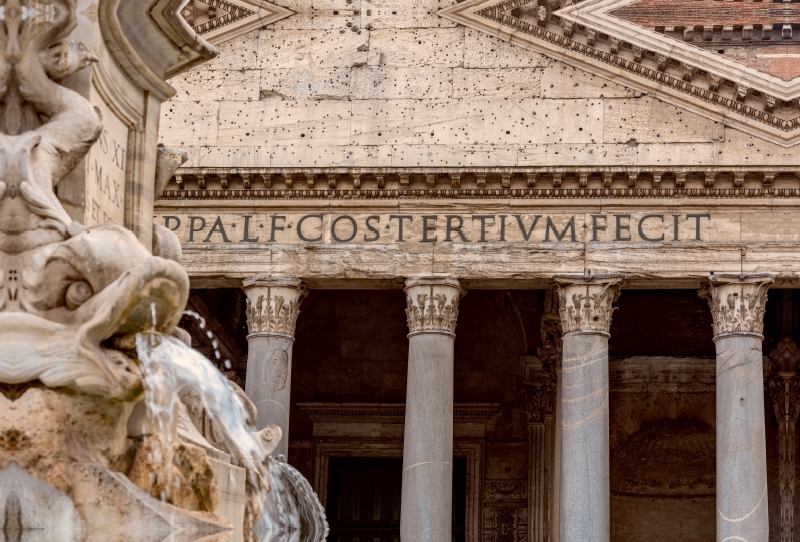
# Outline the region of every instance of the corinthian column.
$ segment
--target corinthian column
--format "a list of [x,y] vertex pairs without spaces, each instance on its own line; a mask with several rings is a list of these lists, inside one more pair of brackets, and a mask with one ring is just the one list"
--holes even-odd
[[610,542],[609,431],[608,339],[614,300],[618,299],[621,276],[592,276],[588,274],[581,277],[558,276],[555,281],[559,284],[559,310],[563,336],[561,415],[559,542]]
[[768,515],[764,401],[763,392],[762,341],[763,323],[768,286],[774,281],[772,275],[711,275],[705,288],[699,294],[708,300],[713,318],[714,341],[716,346],[716,403],[717,541],[768,542]]
[[283,435],[273,454],[288,456],[288,442],[291,378],[291,364],[296,320],[299,313],[299,305],[307,293],[300,280],[295,278],[269,277],[256,277],[243,280],[243,287],[247,298],[248,356],[245,391],[257,408],[257,429],[273,424],[280,426]]
[[453,387],[455,326],[458,314],[458,306],[462,291],[457,280],[449,277],[423,277],[407,279],[405,288],[407,307],[406,311],[409,329],[409,352],[404,441],[401,512],[401,540],[411,542],[451,542],[453,430]]

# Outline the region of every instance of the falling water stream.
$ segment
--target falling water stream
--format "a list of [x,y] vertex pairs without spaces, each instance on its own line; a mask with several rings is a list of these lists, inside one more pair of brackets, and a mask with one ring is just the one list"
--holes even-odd
[[[260,542],[324,542],[328,529],[323,509],[309,484],[299,472],[288,464],[270,458],[264,443],[255,428],[248,425],[246,408],[229,385],[227,379],[208,359],[179,340],[157,332],[146,331],[138,334],[136,339],[137,351],[144,375],[145,401],[148,415],[157,422],[158,430],[169,436],[174,419],[179,392],[188,386],[198,392],[206,411],[216,426],[222,429],[227,452],[246,469],[250,484],[259,490],[263,506],[254,530]],[[268,491],[265,479],[269,476],[272,480],[272,489]]]

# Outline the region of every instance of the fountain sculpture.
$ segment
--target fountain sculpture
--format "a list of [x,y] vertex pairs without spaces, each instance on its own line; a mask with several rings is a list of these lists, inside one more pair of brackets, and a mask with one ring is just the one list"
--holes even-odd
[[[104,131],[100,108],[60,82],[96,62],[110,62],[111,54],[97,55],[82,43],[68,39],[76,24],[77,0],[0,0],[0,541],[120,541],[323,540],[327,531],[322,510],[306,481],[290,467],[270,457],[281,435],[276,425],[255,431],[252,403],[207,360],[176,338],[189,290],[189,281],[179,262],[181,245],[170,231],[152,225],[152,251],[141,241],[147,217],[134,217],[140,235],[112,222],[86,226],[73,218],[56,195],[56,188],[81,162]],[[82,12],[88,17],[128,17],[127,24],[113,28],[136,28],[143,13],[158,13],[163,36],[171,36],[184,67],[214,52],[178,16],[186,0],[159,0],[151,10],[144,1],[99,0],[99,7]],[[155,197],[186,156],[179,150],[159,148],[154,178],[146,194]],[[116,36],[111,52],[125,57],[124,37]],[[145,161],[146,152],[128,159]],[[140,74],[149,70],[131,61]]]

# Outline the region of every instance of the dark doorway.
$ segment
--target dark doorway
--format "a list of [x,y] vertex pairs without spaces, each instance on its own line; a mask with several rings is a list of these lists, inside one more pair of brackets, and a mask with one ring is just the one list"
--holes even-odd
[[[330,458],[328,500],[326,511],[330,528],[328,542],[400,542],[400,511],[402,476],[402,458]],[[466,458],[455,458],[453,468],[453,542],[465,542],[466,492]]]

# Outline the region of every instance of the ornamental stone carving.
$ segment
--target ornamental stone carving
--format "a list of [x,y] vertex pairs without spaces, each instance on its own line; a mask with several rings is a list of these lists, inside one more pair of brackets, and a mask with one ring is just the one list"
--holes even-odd
[[781,529],[781,542],[792,542],[794,520],[793,516],[795,485],[795,467],[796,427],[800,411],[800,379],[795,371],[780,371],[771,375],[768,381],[768,387],[772,401],[775,415],[779,428],[778,435],[780,504]]
[[299,316],[299,306],[307,292],[300,279],[292,278],[264,277],[256,277],[243,280],[243,286],[247,298],[246,303],[246,316],[249,334],[270,333],[294,337],[297,316]]
[[707,300],[712,314],[714,337],[734,333],[763,335],[763,319],[769,286],[774,280],[774,276],[767,274],[741,275],[716,275],[712,274],[699,292],[700,297]]
[[415,277],[407,280],[405,289],[407,306],[406,311],[409,330],[409,335],[428,332],[449,334],[454,336],[458,314],[459,299],[464,295],[458,280],[450,277]]
[[619,298],[622,275],[601,275],[593,276],[590,272],[582,276],[555,276],[558,285],[559,311],[562,331],[564,335],[575,331],[609,333],[613,309],[612,304]]
[[552,415],[555,409],[556,391],[556,381],[554,377],[547,373],[541,373],[532,380],[524,383],[522,394],[522,400],[524,408],[524,413],[528,423],[539,423],[543,422],[546,415]]

